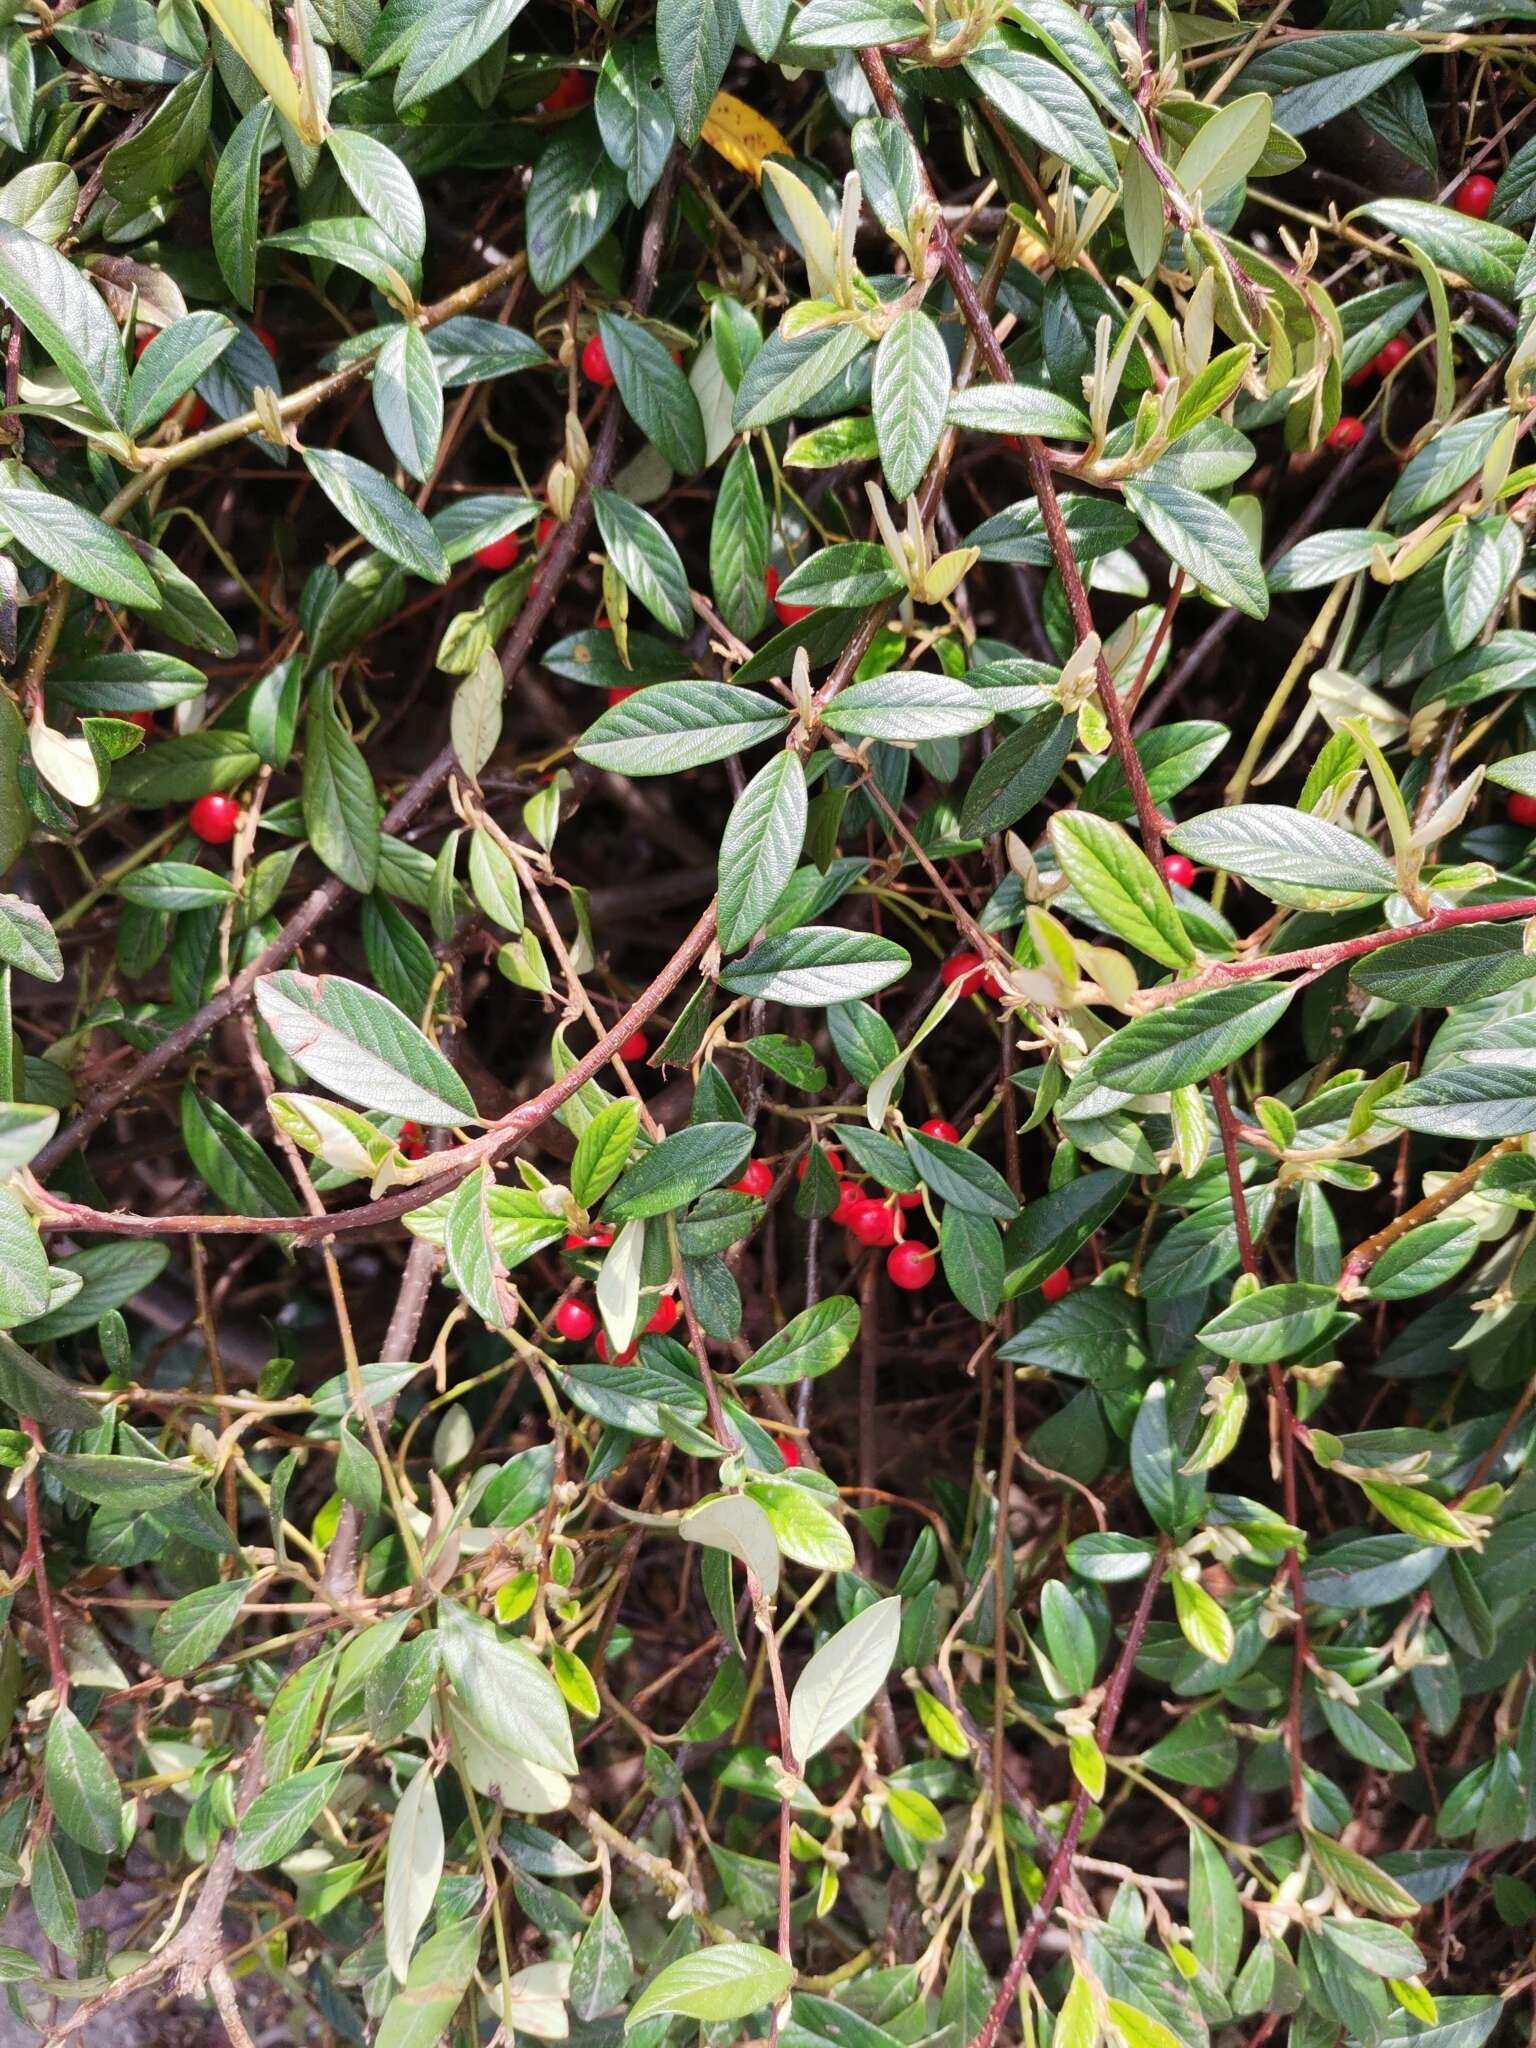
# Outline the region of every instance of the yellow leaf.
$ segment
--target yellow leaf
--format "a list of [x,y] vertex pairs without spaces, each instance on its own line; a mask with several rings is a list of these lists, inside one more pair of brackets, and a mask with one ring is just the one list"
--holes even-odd
[[206,12],[249,69],[279,114],[306,143],[317,145],[324,140],[326,128],[307,80],[302,87],[274,30],[265,0],[200,0]]
[[701,137],[733,167],[749,175],[760,184],[765,159],[777,155],[792,159],[793,149],[773,124],[739,99],[725,92],[718,92],[714,98],[702,124]]

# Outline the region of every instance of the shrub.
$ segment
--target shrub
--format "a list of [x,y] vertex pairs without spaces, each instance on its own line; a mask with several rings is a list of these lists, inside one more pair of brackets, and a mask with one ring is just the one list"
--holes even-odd
[[1536,140],[1519,144],[1530,35],[1443,0],[1400,10],[1080,10],[1062,0],[679,0],[522,11],[518,0],[96,0],[5,14],[0,286],[6,324],[0,946],[0,1456],[8,1470],[0,1849],[10,2007],[62,2042],[124,1998],[147,2039],[174,1993],[234,2041],[709,2043],[1202,2048],[1213,2039],[1478,2048],[1529,1975],[1536,1784],[1531,1480],[1536,1099],[1527,535]]

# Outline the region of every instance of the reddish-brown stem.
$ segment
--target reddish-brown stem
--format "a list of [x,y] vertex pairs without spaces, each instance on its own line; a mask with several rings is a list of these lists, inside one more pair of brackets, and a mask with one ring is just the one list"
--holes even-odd
[[[1086,1788],[1078,1788],[1065,1828],[1047,1869],[1041,1894],[1019,1939],[986,2019],[968,2048],[995,2048],[998,2036],[1062,1890],[1071,1873],[1073,1859],[1091,1801]],[[1105,1692],[1096,1727],[1099,1748],[1106,1751],[1114,1730],[1160,1583],[1161,1559],[1148,1573]]]
[[[34,1468],[27,1471],[23,1486],[26,1536],[23,1566],[30,1570],[46,1645],[50,1682],[60,1705],[66,1704],[69,1690],[69,1678],[43,1556],[40,1509]],[[42,1450],[42,1433],[39,1424],[31,1417],[21,1416],[22,1426],[36,1449]]]

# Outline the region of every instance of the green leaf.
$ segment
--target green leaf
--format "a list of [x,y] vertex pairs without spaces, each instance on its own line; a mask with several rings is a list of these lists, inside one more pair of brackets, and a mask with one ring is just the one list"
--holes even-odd
[[570,1966],[569,1999],[571,2010],[579,2020],[590,2022],[620,2006],[633,1979],[634,1969],[630,1946],[619,1917],[606,1897],[600,1903],[575,1950]]
[[428,521],[398,489],[370,465],[337,450],[308,448],[301,451],[305,465],[326,496],[352,527],[378,551],[401,566],[433,583],[446,582],[450,571],[441,547]]
[[99,1856],[113,1856],[119,1851],[122,1839],[123,1800],[117,1779],[103,1751],[67,1704],[59,1703],[50,1715],[45,1746],[45,1786],[57,1825],[74,1842]]
[[383,1908],[386,1955],[392,1975],[401,1983],[407,1982],[415,1942],[430,1912],[444,1867],[444,1830],[431,1768],[423,1763],[403,1792],[389,1827]]
[[740,19],[736,0],[658,0],[655,25],[662,79],[679,136],[689,147],[697,142],[704,119],[721,84],[733,48]]
[[[1236,100],[1228,102],[1201,126],[1178,160],[1175,173],[1180,184],[1188,194],[1199,194],[1208,209],[1217,198],[1245,179],[1262,156],[1271,126],[1271,102],[1266,93],[1251,91]],[[1169,439],[1177,437],[1171,428]]]
[[250,309],[255,296],[259,198],[263,154],[272,112],[271,102],[262,97],[246,112],[218,156],[213,179],[210,206],[210,225],[215,256],[228,289],[238,305]]
[[182,1677],[211,1660],[230,1631],[252,1589],[247,1581],[236,1578],[194,1591],[173,1602],[157,1619],[151,1636],[151,1654],[157,1667],[168,1677]]
[[1328,1330],[1338,1314],[1335,1289],[1311,1283],[1294,1282],[1268,1286],[1241,1296],[1200,1328],[1197,1339],[1219,1355],[1248,1363],[1261,1363],[1286,1358],[1308,1347]]
[[126,429],[134,437],[160,420],[196,383],[233,342],[239,330],[226,316],[209,311],[191,314],[158,331],[136,364],[128,390]]
[[872,407],[884,476],[892,495],[903,501],[915,492],[933,456],[943,430],[950,390],[950,363],[942,338],[933,320],[916,308],[898,315],[877,347],[873,376]]
[[729,952],[748,942],[760,929],[794,873],[804,842],[807,813],[806,775],[798,755],[790,749],[777,754],[752,778],[734,803],[720,843],[717,924],[720,946]]
[[985,1322],[995,1316],[1002,1301],[1006,1278],[1004,1251],[997,1225],[990,1217],[951,1203],[945,1207],[940,1221],[939,1247],[944,1279],[959,1302],[973,1316]]
[[287,970],[257,980],[255,994],[260,1017],[287,1054],[310,1078],[368,1109],[436,1125],[456,1126],[476,1118],[472,1099],[460,1077],[420,1030],[378,994],[340,976],[314,976]]
[[[1489,220],[1472,219],[1448,207],[1406,198],[1375,199],[1356,210],[1424,251],[1436,268],[1507,301],[1512,299],[1526,244],[1518,234]],[[1475,418],[1461,424],[1468,427],[1483,423]]]
[[1009,828],[1035,807],[1053,785],[1077,733],[1075,720],[1063,716],[1053,701],[1025,714],[987,757],[969,786],[960,812],[960,831],[966,838],[985,838]]
[[302,799],[305,828],[317,855],[338,878],[362,894],[372,890],[377,879],[380,841],[380,809],[367,763],[336,711],[333,686],[328,675],[311,686],[305,717]]
[[896,1654],[901,1625],[901,1600],[893,1596],[873,1603],[833,1635],[810,1657],[791,1693],[789,1715],[790,1747],[801,1768],[863,1713],[884,1684]]
[[385,2007],[374,2048],[435,2048],[447,2037],[449,2026],[474,1973],[481,1937],[480,1920],[472,1913],[439,1929],[423,1944],[411,1960],[405,1983]]
[[152,576],[128,541],[83,506],[31,484],[24,487],[14,481],[18,472],[8,464],[5,473],[12,480],[0,486],[0,524],[42,563],[70,583],[110,603],[154,613],[161,609],[161,594]]
[[76,1899],[64,1864],[50,1834],[43,1834],[33,1845],[30,1902],[44,1936],[65,1955],[77,1958],[81,1953],[83,1938]]
[[614,1184],[633,1151],[639,1125],[639,1107],[628,1099],[607,1104],[588,1124],[578,1140],[571,1168],[570,1183],[573,1198],[584,1208],[593,1208]]
[[443,394],[434,356],[419,328],[404,322],[388,338],[378,356],[373,373],[372,390],[375,412],[388,445],[403,469],[421,482],[431,475],[437,456],[443,421]]
[[767,616],[765,577],[769,561],[770,539],[768,513],[749,442],[742,441],[733,452],[722,475],[711,526],[709,564],[711,585],[717,606],[727,625],[744,640],[752,640],[761,629]]
[[8,1327],[31,1322],[46,1312],[51,1296],[49,1264],[34,1221],[15,1194],[8,1188],[0,1188],[0,1322]]
[[1090,185],[1114,188],[1120,183],[1114,155],[1095,109],[1083,90],[1056,64],[1003,43],[1000,38],[991,37],[965,62],[965,70],[981,98],[1007,122],[1044,150],[1071,165]]
[[675,472],[691,477],[704,467],[706,452],[704,425],[695,395],[684,373],[661,342],[639,322],[601,313],[597,324],[607,360],[627,412]]
[[746,1942],[726,1942],[673,1961],[657,1973],[635,2001],[625,2019],[626,2034],[656,2015],[680,2015],[709,2025],[738,2020],[779,2002],[793,1982],[793,1967],[771,1950]]
[[1195,962],[1196,954],[1165,884],[1147,857],[1120,826],[1083,812],[1057,812],[1050,821],[1050,839],[1061,869],[1084,904],[1118,937],[1176,973],[1186,970]]
[[295,1216],[300,1212],[297,1195],[254,1137],[217,1102],[200,1096],[189,1082],[181,1091],[180,1114],[182,1137],[194,1167],[221,1202],[235,1215]]
[[1019,1206],[1006,1181],[985,1160],[963,1146],[908,1128],[903,1134],[906,1151],[920,1179],[944,1202],[975,1214],[989,1216],[1006,1223],[1018,1214]]
[[830,729],[847,736],[876,739],[899,745],[916,745],[929,740],[961,737],[991,724],[993,712],[983,693],[967,683],[939,674],[903,671],[868,677],[845,688],[828,706],[821,721]]
[[950,425],[999,435],[1030,436],[1070,441],[1088,441],[1092,432],[1086,415],[1077,405],[1051,391],[1016,383],[974,385],[950,397],[945,416]]
[[660,1215],[682,1207],[737,1172],[753,1151],[754,1137],[751,1127],[739,1121],[696,1123],[670,1135],[647,1151],[619,1180],[606,1205],[605,1214],[616,1220]]
[[1415,61],[1419,47],[1411,35],[1365,32],[1321,33],[1261,49],[1243,71],[1244,87],[1274,95],[1273,120],[1290,135],[1298,135],[1334,119],[1369,96]]
[[1386,1001],[1411,1008],[1460,1006],[1516,988],[1536,974],[1536,957],[1525,953],[1521,926],[1515,923],[1457,928],[1384,947],[1354,964],[1352,979],[1370,993]]
[[597,489],[592,496],[593,509],[603,546],[623,582],[663,627],[680,636],[690,633],[693,623],[688,578],[674,544],[660,523],[647,511],[610,491]]
[[[549,359],[526,332],[471,315],[456,315],[431,329],[425,336],[444,390],[475,384],[533,368],[549,368]],[[451,561],[461,558],[450,545],[444,522],[451,516],[461,516],[467,506],[510,505],[514,500],[475,498],[446,506],[434,518],[434,526]]]
[[1239,1057],[1262,1038],[1287,1009],[1295,992],[1291,986],[1262,981],[1217,988],[1179,1001],[1131,1021],[1096,1048],[1073,1082],[1072,1094],[1086,1093],[1089,1086],[1108,1087],[1128,1096],[1158,1094],[1199,1081]]
[[121,1306],[159,1277],[168,1257],[165,1245],[150,1241],[100,1245],[53,1261],[55,1268],[77,1275],[83,1284],[72,1296],[24,1327],[20,1335],[29,1345],[72,1335],[90,1327],[110,1310]]
[[494,1626],[473,1616],[453,1600],[438,1601],[438,1624],[443,1668],[462,1711],[484,1738],[515,1756],[549,1771],[574,1775],[577,1767],[571,1741],[568,1711],[555,1681],[528,1643],[501,1634]]
[[868,336],[857,326],[849,324],[833,328],[831,332],[814,331],[789,338],[772,334],[745,371],[737,392],[731,425],[738,431],[753,430],[799,414],[838,380],[870,345]]
[[647,34],[610,42],[604,54],[595,92],[595,113],[604,148],[614,165],[624,172],[631,205],[642,207],[658,180],[675,139],[675,125],[665,99],[653,89],[659,73],[659,59],[655,39]]
[[1280,805],[1244,803],[1205,813],[1178,826],[1168,835],[1170,844],[1199,864],[1221,869],[1261,888],[1276,901],[1306,908],[1348,908],[1351,903],[1387,895],[1397,887],[1394,866],[1373,844],[1330,822]]
[[340,1762],[312,1767],[258,1793],[240,1821],[234,1837],[234,1863],[239,1871],[260,1870],[281,1860],[299,1845],[332,1797],[341,1781],[344,1767]]
[[[425,253],[427,237],[425,213],[411,173],[393,150],[375,136],[360,129],[335,127],[327,133],[327,146],[346,185],[361,207],[406,255],[419,261]],[[476,10],[477,22],[497,11],[493,2]],[[451,12],[454,0],[444,0],[444,12]]]
[[110,787],[111,795],[130,804],[154,807],[170,802],[190,802],[204,794],[238,787],[261,766],[260,758],[244,733],[215,729],[201,730],[159,743],[114,762]]
[[846,1356],[857,1336],[861,1314],[851,1297],[836,1294],[801,1311],[753,1353],[732,1377],[732,1385],[788,1385],[829,1372]]
[[602,713],[575,747],[578,757],[598,767],[633,776],[674,773],[724,759],[778,735],[788,723],[789,714],[779,703],[736,686],[712,682],[682,682],[651,685]]
[[127,377],[120,334],[101,296],[67,257],[0,217],[0,299],[12,308],[28,333],[59,368],[90,411],[103,422],[120,425],[127,391]]
[[594,116],[583,114],[562,125],[539,157],[528,191],[525,224],[530,273],[539,293],[553,292],[571,275],[612,227],[627,199],[625,173],[606,155]]
[[910,955],[892,940],[833,927],[805,926],[795,931],[763,940],[745,957],[721,973],[721,985],[733,993],[791,1005],[817,1009],[866,997],[900,979],[911,967]]
[[1199,492],[1177,483],[1145,476],[1125,483],[1124,498],[1156,545],[1205,589],[1250,616],[1261,620],[1268,614],[1269,596],[1261,563],[1250,539],[1230,513]]
[[140,206],[169,193],[202,156],[208,138],[213,102],[212,70],[202,67],[176,83],[137,132],[128,134],[108,152],[101,166],[103,188],[124,206]]

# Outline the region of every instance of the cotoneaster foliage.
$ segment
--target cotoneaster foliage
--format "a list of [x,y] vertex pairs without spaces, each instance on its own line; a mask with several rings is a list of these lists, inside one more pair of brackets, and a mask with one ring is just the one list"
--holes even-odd
[[1079,6],[1071,0],[290,0],[28,0],[0,11],[0,867],[0,1733],[0,1977],[13,2020],[49,2042],[136,2037],[572,2047],[1041,2048],[1472,2048],[1529,2034],[1536,1827],[1536,738],[1531,578],[1536,35],[1525,0]]

